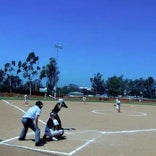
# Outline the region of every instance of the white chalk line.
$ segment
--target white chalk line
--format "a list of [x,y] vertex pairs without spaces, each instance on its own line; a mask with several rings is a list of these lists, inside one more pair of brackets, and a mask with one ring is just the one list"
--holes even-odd
[[43,153],[55,154],[68,155],[68,153],[56,151],[41,149],[32,147],[24,146],[17,145],[13,144],[5,143],[1,143],[1,144],[12,147],[20,148],[34,151],[43,152],[41,153],[45,152]]
[[[147,113],[143,112],[136,111],[132,111],[122,110],[122,112],[118,113],[119,115],[130,116],[139,116],[137,117],[142,116],[147,116]],[[116,116],[116,113],[111,110],[101,110],[95,109],[97,110],[92,110],[93,113],[100,114],[105,114],[114,113]]]
[[92,138],[94,139],[89,140],[85,143],[80,146],[71,152],[67,154],[69,155],[72,155],[84,148],[88,145],[96,140],[96,138]]
[[[15,140],[19,138],[19,136],[18,136],[5,140],[1,141],[0,144],[3,143],[4,143]],[[31,135],[35,133],[33,132],[29,132],[31,133],[27,133],[27,135]]]
[[[101,135],[113,134],[117,134],[132,133],[136,133],[147,132],[156,131],[156,129],[144,129],[140,130],[128,130],[107,132],[108,131],[93,131],[100,134],[99,135],[89,140],[88,140],[83,144],[72,151],[68,153],[69,152],[64,152],[56,151],[41,149],[32,147],[24,146],[17,145],[13,144],[5,143],[13,140],[14,140],[18,138],[18,136],[13,138],[8,139],[0,142],[0,144],[2,144],[8,146],[20,148],[26,149],[34,151],[43,152],[51,154],[57,154],[66,155],[70,155],[68,156],[72,155],[81,150],[90,144],[96,141],[97,138],[101,137]],[[26,112],[23,110],[19,107],[12,104],[5,100],[1,100],[3,101],[9,105],[23,112]],[[45,122],[41,120],[39,121],[44,124],[45,124]],[[89,133],[86,131],[84,131],[84,133]],[[27,134],[30,135],[34,132]],[[91,132],[91,130],[88,131]]]
[[[13,107],[22,112],[25,113],[25,111],[19,107],[13,104],[8,102],[9,101],[3,100],[2,101],[6,103],[12,107]],[[43,121],[39,119],[39,121],[45,125],[46,123]]]
[[109,131],[111,132],[105,132],[107,131],[100,132],[103,134],[118,134],[131,133],[136,133],[149,132],[156,131],[156,129],[143,129],[141,130],[130,130],[116,131],[111,131],[113,132]]

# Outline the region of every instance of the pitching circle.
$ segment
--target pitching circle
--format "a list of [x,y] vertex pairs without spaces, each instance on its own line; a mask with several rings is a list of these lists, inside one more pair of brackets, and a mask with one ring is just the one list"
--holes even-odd
[[122,110],[122,112],[118,113],[114,111],[110,110],[100,110],[96,109],[98,110],[92,110],[93,113],[106,115],[113,114],[117,114],[125,116],[147,116],[147,113],[143,112],[133,111]]

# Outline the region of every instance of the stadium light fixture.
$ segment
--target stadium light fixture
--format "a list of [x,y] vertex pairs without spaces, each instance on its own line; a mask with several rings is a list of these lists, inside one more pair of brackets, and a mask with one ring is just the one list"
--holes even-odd
[[55,44],[54,48],[55,47],[56,48],[57,56],[56,57],[56,61],[58,61],[58,55],[59,49],[62,49],[63,48],[62,44]]

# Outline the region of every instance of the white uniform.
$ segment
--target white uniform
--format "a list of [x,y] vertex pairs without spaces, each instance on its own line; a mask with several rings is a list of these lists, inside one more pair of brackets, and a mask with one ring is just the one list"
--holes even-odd
[[29,99],[27,95],[24,95],[24,100],[25,106],[29,105]]
[[85,105],[86,103],[86,99],[87,99],[84,95],[82,99],[82,100]]
[[116,99],[116,108],[119,113],[120,111],[120,100],[118,99]]
[[62,129],[56,130],[55,127],[59,125],[58,121],[55,119],[51,120],[53,119],[48,119],[53,121],[50,122],[53,122],[53,127],[51,127],[49,128],[46,124],[45,131],[45,135],[51,137],[57,136],[61,136],[63,134],[63,130]]

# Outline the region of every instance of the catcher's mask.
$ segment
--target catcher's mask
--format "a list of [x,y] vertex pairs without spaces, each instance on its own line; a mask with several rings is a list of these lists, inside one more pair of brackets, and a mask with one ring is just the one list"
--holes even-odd
[[56,113],[52,112],[50,113],[50,117],[54,117],[55,118],[56,117]]

